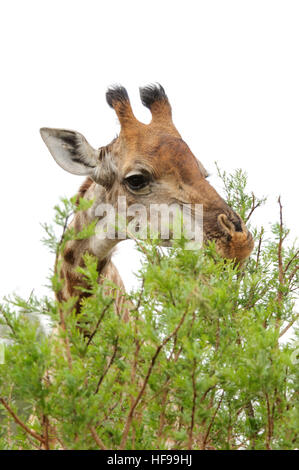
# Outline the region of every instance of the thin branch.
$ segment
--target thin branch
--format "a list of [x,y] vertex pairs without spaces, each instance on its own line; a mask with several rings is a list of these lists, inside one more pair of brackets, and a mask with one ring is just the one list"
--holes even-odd
[[263,202],[265,200],[262,200],[258,201],[255,205],[255,196],[253,192],[252,194],[252,204],[251,209],[245,221],[245,223],[247,223],[253,213],[255,209],[259,207]]
[[61,327],[66,334],[64,338],[64,341],[66,350],[66,354],[69,367],[70,370],[72,370],[72,359],[71,355],[69,339],[66,326],[63,312],[61,308],[59,308],[60,319],[60,323]]
[[268,425],[268,431],[266,437],[266,446],[267,450],[271,450],[271,446],[272,430],[272,422],[271,415],[269,398],[267,393],[265,393],[267,409]]
[[202,404],[205,399],[208,393],[216,387],[216,385],[214,385],[210,387],[205,391],[200,400],[200,404],[201,402]]
[[145,280],[144,276],[142,276],[142,283],[140,291],[140,296],[139,294],[138,302],[136,306],[132,311],[137,311],[138,313],[141,304],[142,298],[144,292],[144,288]]
[[211,420],[206,433],[203,440],[202,447],[203,451],[205,449],[206,445],[210,432],[211,429],[218,411],[221,405],[223,399],[224,393],[224,391],[223,391],[218,403],[218,404],[214,413]]
[[10,407],[6,401],[1,397],[0,396],[0,401],[17,424],[22,427],[23,430],[28,434],[29,434],[36,439],[41,443],[44,444],[45,442],[44,437],[32,430],[24,423],[21,420]]
[[257,251],[256,264],[256,268],[258,267],[259,263],[260,254],[261,250],[262,240],[264,232],[264,228],[262,226],[259,238],[258,248]]
[[86,346],[85,353],[87,349],[96,333],[100,324],[102,321],[105,314],[113,302],[115,300],[112,298],[108,304],[104,307],[93,332],[91,334],[86,345]]
[[73,213],[73,212],[66,216],[62,232],[61,237],[57,245],[56,249],[56,253],[54,267],[54,272],[56,272],[57,268],[60,249],[62,245],[64,237],[67,227],[69,219]]
[[96,389],[94,393],[97,394],[99,390],[101,384],[103,380],[113,363],[115,359],[117,351],[118,341],[118,337],[117,337],[115,342],[114,349],[113,353],[106,368],[100,378],[97,385]]
[[289,277],[288,278],[289,281],[291,281],[295,275],[299,268],[299,265],[297,265],[291,273]]
[[283,336],[293,325],[299,317],[299,314],[297,313],[292,321],[290,321],[286,327],[280,332],[279,337],[279,338]]
[[[160,414],[159,425],[157,436],[158,440],[162,435],[163,430],[165,423],[165,414],[167,398],[169,392],[168,388],[165,388],[163,393],[161,406],[162,408],[162,410]],[[169,381],[169,378],[168,379]]]
[[[249,294],[249,298],[247,304],[246,302],[245,308],[248,310],[254,307],[258,300],[260,300],[269,290],[269,286],[267,283],[264,288],[262,290],[258,291],[255,290],[257,289],[252,288]],[[256,288],[258,287],[260,282],[258,282],[255,287]],[[256,293],[256,296],[255,301],[253,298]]]
[[291,264],[299,255],[299,251],[298,249],[286,265],[284,269],[284,274],[286,273]]
[[[162,393],[167,392],[168,394],[169,390],[165,387],[168,387],[170,380],[171,377],[168,374],[166,378],[166,379],[164,382],[164,383],[158,391],[151,396],[151,401],[153,401]],[[146,407],[148,406],[148,404],[145,400],[140,406],[142,410]]]
[[113,404],[106,413],[104,409],[105,419],[111,418],[110,417],[112,412],[120,403],[119,399],[118,401]]
[[48,416],[44,415],[43,416],[43,420],[42,422],[43,428],[44,444],[45,450],[50,450],[49,439],[49,421]]
[[[27,437],[27,438],[29,442],[34,448],[34,449],[38,450],[42,450],[42,446],[41,442],[40,444],[35,443],[29,436],[28,434]],[[19,450],[23,450],[21,447]]]
[[107,450],[107,449],[100,437],[98,435],[94,427],[93,426],[89,426],[89,429],[94,440],[98,446],[101,450]]
[[70,450],[66,447],[65,446],[65,445],[60,438],[56,436],[55,438],[60,445],[62,450]]
[[196,365],[196,361],[194,358],[193,363],[192,383],[193,393],[193,401],[192,405],[191,422],[189,435],[188,446],[188,450],[192,450],[193,432],[194,427],[196,402],[197,396],[196,384],[195,377]]
[[16,332],[9,319],[7,316],[6,312],[4,311],[2,307],[0,307],[0,312],[3,316],[5,320],[7,325],[11,330],[14,336],[17,337]]
[[[248,419],[255,419],[254,409],[253,408],[252,403],[249,399],[249,401],[245,406],[244,408]],[[250,434],[250,439],[251,449],[254,450],[256,445],[255,441],[257,436],[257,431],[251,431]]]

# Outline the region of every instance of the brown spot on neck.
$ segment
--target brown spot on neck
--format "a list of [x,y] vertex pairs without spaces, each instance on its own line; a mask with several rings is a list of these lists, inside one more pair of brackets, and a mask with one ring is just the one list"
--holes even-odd
[[83,183],[80,187],[78,192],[77,197],[76,203],[78,206],[80,198],[83,198],[85,195],[87,191],[94,182],[89,176]]
[[75,261],[75,257],[74,252],[72,248],[67,248],[64,253],[64,260],[68,263],[72,265],[73,265]]

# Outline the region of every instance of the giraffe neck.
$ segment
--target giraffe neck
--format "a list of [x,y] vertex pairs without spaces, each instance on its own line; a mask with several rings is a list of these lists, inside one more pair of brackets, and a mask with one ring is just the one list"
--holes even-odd
[[[77,267],[84,267],[84,254],[88,253],[96,257],[98,261],[99,282],[102,283],[104,278],[108,279],[124,290],[124,286],[117,270],[111,260],[112,253],[118,241],[107,239],[101,240],[95,235],[87,239],[79,240],[69,240],[66,244],[64,251],[60,259],[60,275],[64,282],[62,290],[58,295],[58,300],[67,300],[72,296],[78,296],[78,301],[76,307],[79,310],[81,300],[86,294],[81,292],[77,286],[84,286],[84,280],[81,274],[77,272]],[[87,199],[93,199],[97,202],[86,211],[80,211],[76,213],[69,227],[74,229],[76,234],[96,218],[95,214],[96,206],[102,202],[106,202],[106,192],[104,188],[96,184],[92,180],[87,179],[79,190],[78,197],[83,197]]]

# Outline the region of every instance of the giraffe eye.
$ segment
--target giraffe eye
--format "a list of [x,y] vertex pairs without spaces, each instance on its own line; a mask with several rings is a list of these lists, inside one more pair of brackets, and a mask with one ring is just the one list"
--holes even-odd
[[149,177],[143,174],[135,174],[125,178],[125,182],[128,187],[132,190],[137,191],[142,189],[146,187],[149,183]]

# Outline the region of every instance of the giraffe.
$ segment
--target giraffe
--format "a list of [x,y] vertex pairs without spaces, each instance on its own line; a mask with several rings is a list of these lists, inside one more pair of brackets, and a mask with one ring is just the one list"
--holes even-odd
[[[92,206],[86,211],[77,211],[70,225],[77,232],[97,218],[96,207],[102,203],[108,203],[115,207],[118,196],[125,196],[128,208],[134,204],[142,204],[148,212],[152,203],[162,203],[169,204],[174,201],[180,205],[186,204],[201,204],[203,209],[203,241],[215,240],[216,248],[221,256],[241,263],[249,256],[253,248],[253,238],[239,215],[234,212],[207,181],[207,173],[203,165],[198,161],[180,135],[172,120],[172,109],[164,89],[161,85],[157,84],[139,88],[142,104],[150,110],[152,118],[148,125],[138,121],[133,113],[128,94],[124,87],[116,86],[109,88],[106,94],[107,103],[117,114],[120,124],[120,133],[111,143],[95,150],[80,133],[73,130],[44,128],[40,130],[42,138],[56,162],[65,170],[73,174],[87,177],[79,190],[78,196],[93,200]],[[88,239],[67,241],[62,257],[61,273],[64,283],[62,290],[59,294],[59,300],[66,300],[72,296],[78,296],[77,310],[84,294],[76,288],[83,283],[82,277],[76,270],[77,266],[82,266],[84,253],[89,252],[98,259],[99,283],[104,279],[109,279],[123,291],[124,286],[119,274],[111,259],[115,246],[121,240],[115,239],[99,239],[94,235]],[[116,305],[121,312],[122,296],[118,295]],[[128,314],[124,308],[126,319]]]

